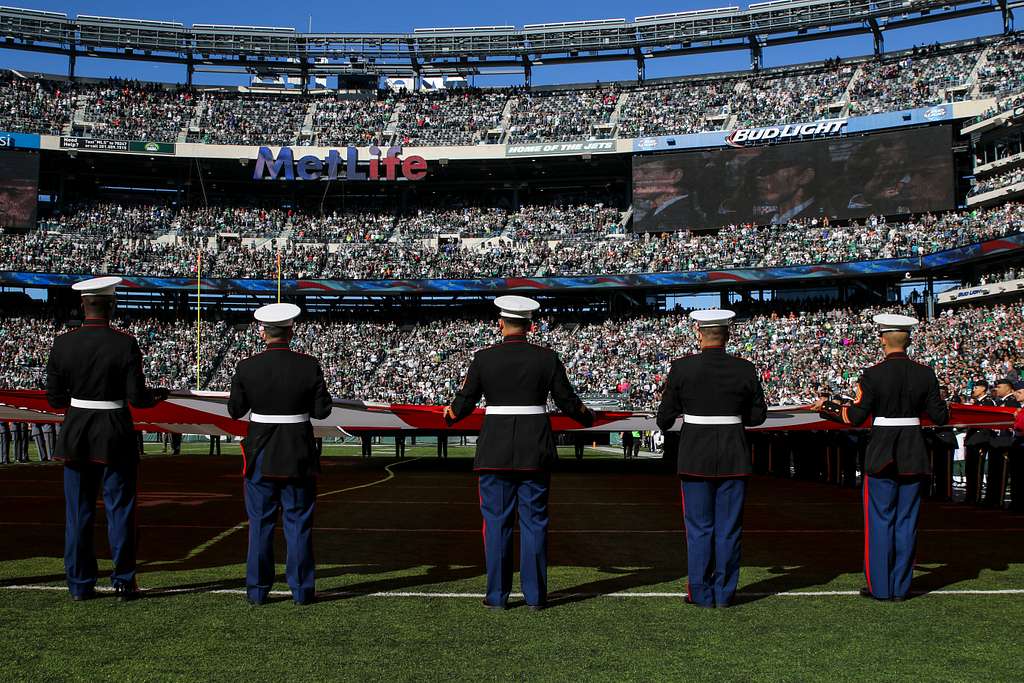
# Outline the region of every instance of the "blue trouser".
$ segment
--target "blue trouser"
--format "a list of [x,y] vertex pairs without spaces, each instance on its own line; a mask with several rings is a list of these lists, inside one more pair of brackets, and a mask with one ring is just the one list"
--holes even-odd
[[248,599],[260,603],[266,600],[275,578],[273,539],[279,507],[283,513],[283,528],[287,547],[286,566],[286,578],[295,601],[304,603],[313,599],[315,591],[315,566],[312,535],[316,495],[316,483],[314,479],[280,479],[264,478],[261,473],[262,452],[251,465],[254,476],[245,479],[245,502],[249,523],[249,541],[246,578]]
[[96,584],[98,572],[94,544],[94,521],[97,497],[101,484],[107,522],[109,544],[114,567],[111,578],[114,585],[131,585],[135,579],[137,538],[135,510],[136,503],[137,465],[133,464],[117,468],[93,463],[64,466],[64,487],[66,504],[65,551],[64,557],[68,588],[72,594],[79,595],[90,592]]
[[747,481],[742,478],[714,479],[687,479],[680,480],[686,534],[688,569],[687,592],[693,602],[701,606],[728,605],[734,597],[738,583],[741,554],[742,516]]
[[905,597],[909,593],[913,571],[921,493],[921,479],[908,477],[887,477],[865,476],[863,490],[865,530],[865,550],[864,565],[868,589],[877,598]]
[[487,603],[496,606],[506,604],[512,589],[513,561],[513,524],[518,503],[520,531],[520,566],[522,589],[528,605],[543,605],[547,598],[547,546],[549,474],[529,472],[521,474],[507,473],[495,474],[481,473],[479,477],[479,497],[483,523],[483,535],[487,576]]

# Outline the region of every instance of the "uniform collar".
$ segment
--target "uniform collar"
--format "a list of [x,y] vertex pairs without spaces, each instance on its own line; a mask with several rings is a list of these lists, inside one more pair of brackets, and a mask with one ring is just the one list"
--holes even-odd
[[707,345],[701,347],[701,352],[725,352],[725,345]]
[[908,358],[908,354],[905,352],[893,352],[886,355],[886,359],[899,358]]
[[83,327],[109,327],[109,320],[102,318],[85,318],[83,322]]
[[525,342],[526,340],[526,334],[511,334],[503,337],[502,343]]
[[267,342],[267,350],[290,350],[289,342],[285,341],[275,341],[273,342]]

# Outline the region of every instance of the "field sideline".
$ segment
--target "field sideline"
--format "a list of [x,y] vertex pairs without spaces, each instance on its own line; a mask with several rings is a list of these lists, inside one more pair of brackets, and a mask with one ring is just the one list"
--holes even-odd
[[[0,659],[4,680],[523,680],[929,680],[1024,680],[1019,631],[1024,621],[1024,517],[930,502],[923,507],[915,598],[902,604],[882,604],[857,598],[863,542],[858,491],[805,482],[755,477],[749,488],[740,603],[728,610],[700,610],[683,604],[685,556],[677,480],[652,461],[625,462],[598,451],[578,463],[565,448],[552,480],[550,544],[552,607],[538,614],[520,607],[496,614],[479,606],[484,584],[476,486],[466,449],[451,446],[449,461],[437,461],[433,446],[409,448],[406,461],[394,461],[392,445],[380,445],[369,462],[352,456],[325,457],[315,532],[320,603],[300,609],[283,593],[267,606],[252,609],[243,598],[246,537],[237,454],[222,455],[148,456],[142,465],[140,485],[140,582],[148,597],[136,603],[120,604],[107,595],[88,603],[71,603],[62,587],[63,504],[59,465],[0,466],[0,623],[6,636]],[[278,544],[279,590],[283,592],[283,543]],[[102,558],[106,550],[102,522],[96,534]],[[207,452],[203,444],[186,444],[186,452]]]

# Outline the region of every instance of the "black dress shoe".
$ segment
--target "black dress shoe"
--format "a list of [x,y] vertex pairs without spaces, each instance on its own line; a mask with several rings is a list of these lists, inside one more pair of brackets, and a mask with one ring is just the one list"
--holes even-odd
[[731,607],[731,603],[716,603],[715,608],[718,609],[727,609]]
[[889,602],[900,603],[906,601],[906,597],[904,596],[902,597],[898,596],[894,596],[889,599],[891,601]]
[[507,610],[507,605],[504,604],[500,605],[493,605],[487,602],[486,598],[482,600],[483,606],[490,610]]
[[70,598],[74,601],[78,602],[90,600],[96,598],[98,593],[91,589],[81,593],[72,593]]
[[867,598],[883,602],[887,602],[895,599],[889,598],[884,598],[876,596],[866,587],[862,587],[859,592],[860,597]]
[[298,606],[304,606],[314,604],[317,600],[315,595],[305,600],[293,600],[293,603]]
[[694,601],[688,594],[684,598],[684,602],[685,604],[694,606],[706,609],[710,609],[714,607],[713,605],[703,605]]
[[545,602],[540,604],[532,605],[528,605],[528,608],[532,611],[542,611],[546,609],[547,605]]
[[115,594],[119,602],[128,602],[136,600],[142,597],[142,594],[134,580],[131,584],[120,584],[115,587]]

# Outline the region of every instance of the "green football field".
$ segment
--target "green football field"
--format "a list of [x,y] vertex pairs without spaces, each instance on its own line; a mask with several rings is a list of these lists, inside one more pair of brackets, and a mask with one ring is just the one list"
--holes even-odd
[[[409,449],[407,460],[393,460],[391,446],[378,447],[371,461],[352,456],[359,448],[329,448],[320,485],[315,535],[320,602],[306,607],[293,606],[283,579],[284,545],[278,533],[279,582],[273,603],[255,609],[244,601],[245,528],[239,456],[227,445],[221,457],[207,457],[205,444],[186,445],[186,456],[162,456],[154,443],[140,470],[140,582],[146,598],[121,604],[108,593],[90,602],[72,603],[62,585],[63,504],[60,466],[49,464],[0,466],[0,680],[462,681],[685,680],[730,681],[1024,681],[1024,517],[932,501],[923,505],[914,598],[902,604],[876,603],[854,595],[862,583],[862,513],[857,490],[766,477],[751,480],[746,511],[743,567],[739,603],[728,610],[702,610],[683,604],[685,561],[678,481],[654,460],[624,461],[594,450],[581,462],[565,449],[551,481],[550,608],[540,613],[527,610],[518,597],[512,610],[492,613],[481,606],[484,572],[476,483],[466,449],[451,447],[448,461],[436,460],[433,446]],[[101,558],[107,554],[101,513],[96,537]]]

